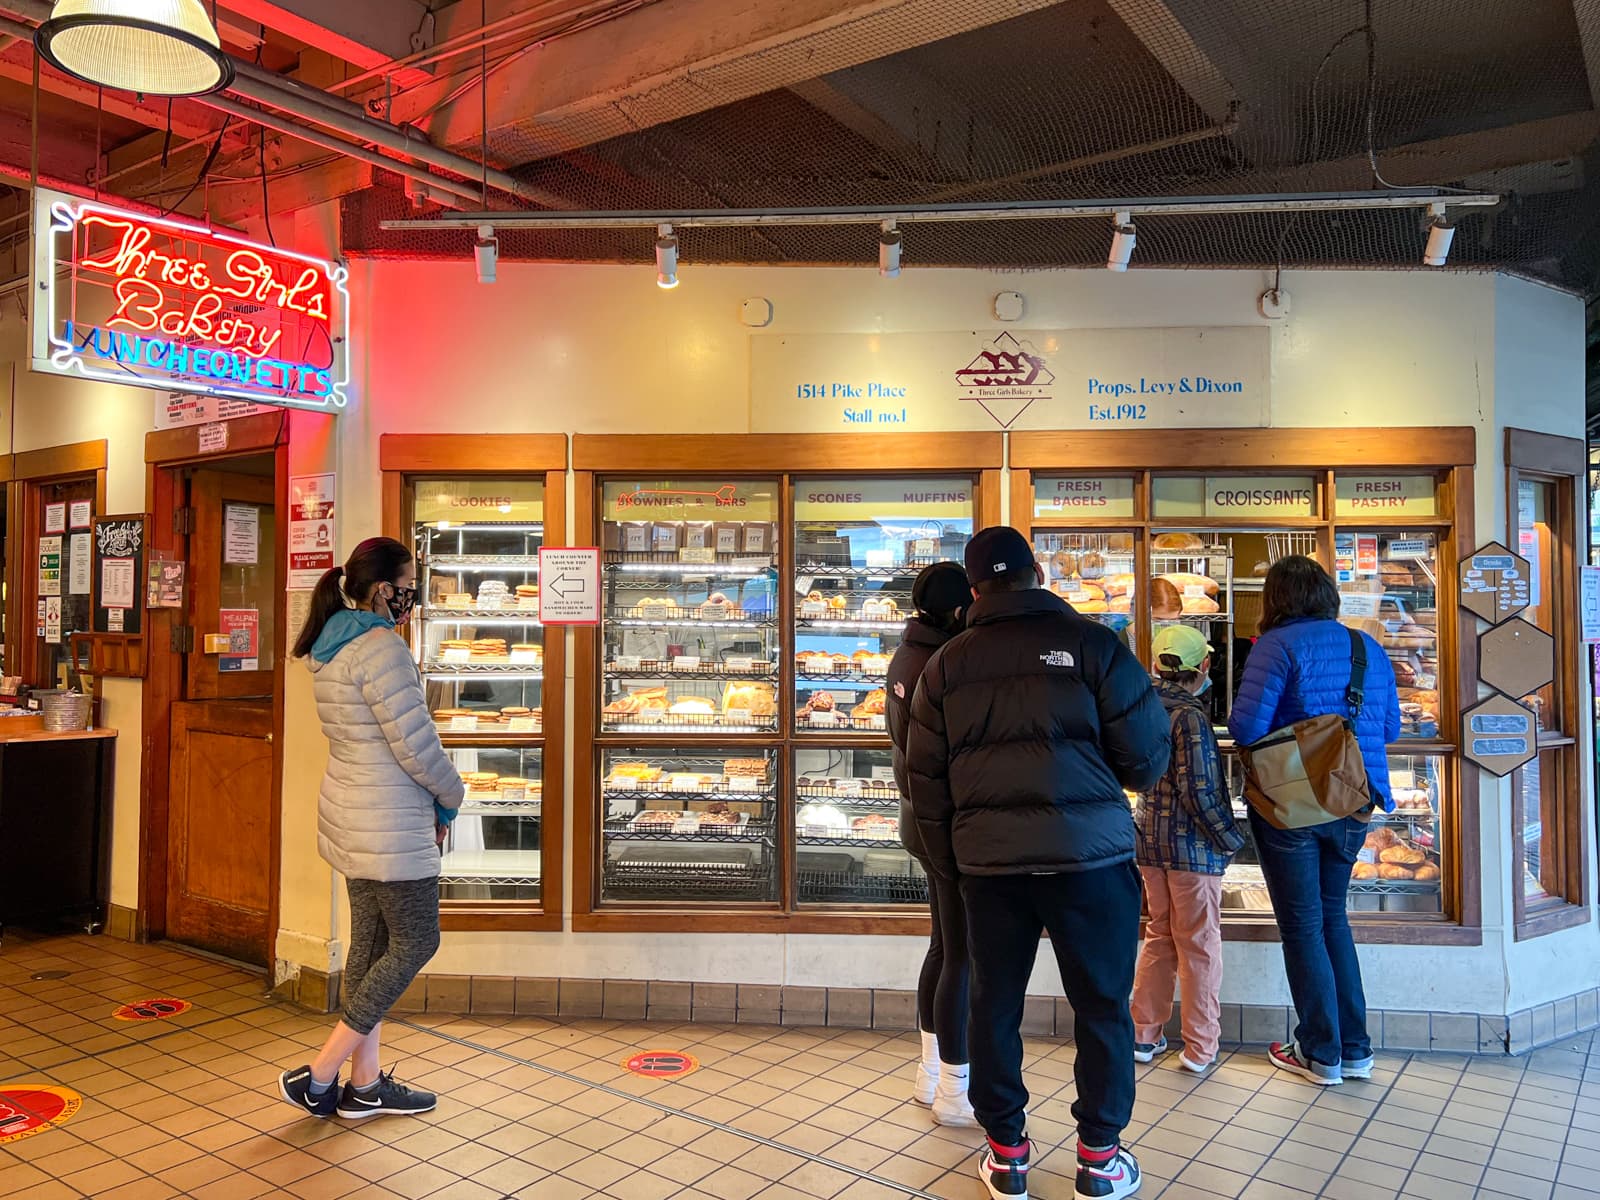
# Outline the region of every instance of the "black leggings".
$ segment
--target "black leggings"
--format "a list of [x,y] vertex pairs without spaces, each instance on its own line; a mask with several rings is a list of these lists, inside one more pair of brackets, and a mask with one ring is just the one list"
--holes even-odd
[[929,948],[920,975],[918,991],[919,1029],[936,1034],[941,1061],[953,1065],[964,1065],[968,1063],[967,1034],[969,999],[969,966],[965,909],[956,881],[938,878],[930,872],[928,878],[932,930]]
[[343,975],[343,1020],[352,1030],[369,1035],[438,949],[440,938],[438,879],[386,882],[346,878],[351,918],[351,938]]

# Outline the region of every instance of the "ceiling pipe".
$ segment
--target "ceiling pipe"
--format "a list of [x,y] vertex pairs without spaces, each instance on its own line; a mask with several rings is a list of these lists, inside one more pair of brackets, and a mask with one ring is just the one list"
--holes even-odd
[[[243,105],[222,95],[195,96],[195,102],[300,140],[371,164],[480,204],[484,201],[482,184],[526,202],[549,207],[565,207],[565,200],[501,171],[430,144],[423,134],[367,117],[355,103],[277,76],[234,58],[236,78],[231,93],[309,123],[315,128]],[[47,19],[52,8],[48,0],[0,0],[0,8],[37,23]],[[31,25],[0,16],[0,31],[31,42],[34,31]],[[469,184],[406,164],[406,158],[481,182]],[[329,130],[388,151],[388,156],[320,131]]]

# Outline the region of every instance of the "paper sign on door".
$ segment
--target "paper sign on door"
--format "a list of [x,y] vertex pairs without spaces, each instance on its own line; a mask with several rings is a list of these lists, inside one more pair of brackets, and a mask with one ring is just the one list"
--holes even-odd
[[223,609],[219,611],[219,631],[229,637],[228,651],[219,658],[218,671],[229,672],[254,671],[259,669],[259,635],[260,615],[257,609]]

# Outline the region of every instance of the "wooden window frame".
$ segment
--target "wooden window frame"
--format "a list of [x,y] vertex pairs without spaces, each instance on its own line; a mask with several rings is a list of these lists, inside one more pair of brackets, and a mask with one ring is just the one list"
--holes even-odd
[[[695,477],[712,474],[774,480],[780,488],[779,579],[790,579],[793,553],[793,484],[795,477],[964,475],[973,478],[976,527],[1000,522],[1004,440],[999,433],[875,434],[867,435],[574,435],[576,545],[599,545],[602,482],[607,479],[649,476]],[[603,641],[598,628],[575,630],[573,762],[573,930],[583,932],[637,932],[903,934],[927,937],[931,926],[927,913],[910,907],[877,912],[861,907],[799,906],[795,900],[792,785],[794,751],[834,746],[887,747],[887,735],[799,734],[788,720],[772,733],[719,738],[716,745],[747,745],[775,751],[778,779],[779,900],[773,903],[629,906],[599,903],[598,752],[623,745],[661,747],[683,743],[684,738],[600,734],[597,698]],[[780,631],[793,628],[793,595],[780,586]],[[793,657],[785,654],[777,685],[793,700]]]
[[[408,479],[434,476],[494,478],[535,475],[543,477],[546,545],[566,543],[567,441],[564,435],[385,434],[380,437],[379,460],[382,482],[382,527],[386,535],[411,545]],[[535,738],[518,740],[517,745],[541,749],[545,801],[541,816],[541,881],[539,902],[472,900],[442,901],[440,918],[443,931],[559,931],[563,928],[566,837],[564,794],[567,636],[560,627],[546,631],[543,732]]]
[[[1019,528],[1132,530],[1135,536],[1136,595],[1149,595],[1149,540],[1154,532],[1171,528],[1290,528],[1315,530],[1324,561],[1331,561],[1334,530],[1413,529],[1439,533],[1440,593],[1454,595],[1456,564],[1473,551],[1476,431],[1469,426],[1438,429],[1257,429],[1015,433],[1010,436],[1011,518]],[[1462,801],[1477,794],[1479,769],[1462,759],[1448,740],[1396,743],[1395,753],[1446,757],[1445,795],[1441,796],[1441,825],[1456,832],[1442,882],[1442,914],[1349,914],[1357,941],[1372,944],[1478,945],[1482,943],[1481,837],[1477,804]],[[1153,517],[1154,477],[1199,474],[1198,462],[1206,474],[1256,473],[1314,475],[1318,480],[1316,517],[1243,520]],[[1378,519],[1339,517],[1336,504],[1337,475],[1384,471],[1433,474],[1438,482],[1435,515]],[[1134,476],[1135,518],[1033,518],[1034,476]],[[1441,730],[1452,728],[1462,705],[1477,694],[1477,633],[1441,595],[1439,631],[1443,647],[1454,645],[1455,688],[1439,715]],[[1225,941],[1279,941],[1279,932],[1270,915],[1240,917],[1230,913],[1222,928]],[[1135,604],[1135,644],[1147,653],[1152,631],[1147,606]]]
[[105,515],[108,443],[102,439],[15,453],[4,457],[9,529],[7,541],[7,604],[5,618],[5,643],[9,651],[8,671],[32,687],[55,686],[55,682],[41,677],[34,626],[38,592],[37,562],[42,516],[39,492],[44,485],[74,481],[93,482],[95,491],[94,516]]
[[1507,543],[1516,549],[1520,483],[1525,479],[1553,484],[1560,523],[1552,548],[1559,587],[1545,581],[1554,601],[1555,681],[1560,701],[1561,729],[1541,734],[1539,757],[1551,756],[1556,763],[1555,784],[1560,790],[1562,812],[1553,837],[1546,831],[1545,851],[1553,840],[1561,882],[1560,892],[1529,902],[1523,888],[1525,811],[1521,795],[1520,770],[1512,775],[1510,887],[1512,891],[1515,940],[1528,940],[1585,924],[1590,920],[1588,864],[1588,812],[1592,799],[1580,753],[1583,723],[1591,719],[1590,701],[1586,699],[1587,649],[1580,639],[1577,606],[1578,566],[1588,558],[1578,548],[1588,544],[1588,456],[1584,440],[1507,427],[1505,434]]

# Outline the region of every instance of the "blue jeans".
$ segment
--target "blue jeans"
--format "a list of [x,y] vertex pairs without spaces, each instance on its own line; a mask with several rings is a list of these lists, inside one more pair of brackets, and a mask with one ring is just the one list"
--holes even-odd
[[1367,824],[1352,817],[1300,829],[1279,830],[1251,809],[1249,818],[1262,869],[1279,926],[1287,976],[1299,1020],[1294,1039],[1303,1058],[1330,1067],[1371,1057],[1372,1049],[1366,1026],[1366,1005],[1356,950],[1347,914],[1348,892],[1352,869],[1367,832]]

